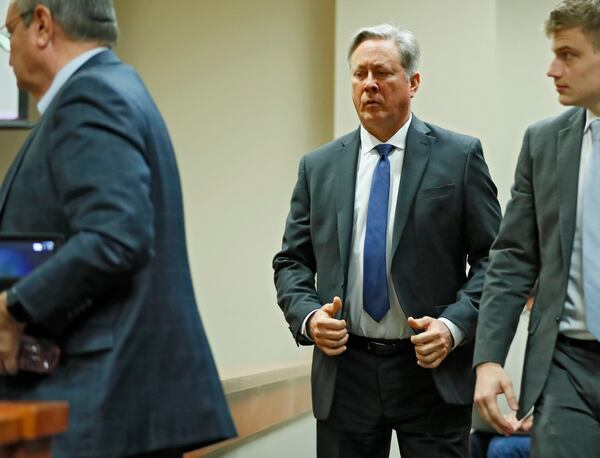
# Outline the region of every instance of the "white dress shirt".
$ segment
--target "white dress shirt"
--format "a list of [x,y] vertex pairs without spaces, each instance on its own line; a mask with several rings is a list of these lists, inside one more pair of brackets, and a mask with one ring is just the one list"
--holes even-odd
[[[347,329],[351,333],[372,338],[393,339],[409,338],[415,332],[408,326],[407,319],[401,307],[393,285],[391,274],[391,265],[392,255],[391,250],[396,207],[400,185],[407,133],[412,121],[412,113],[409,119],[386,143],[395,146],[388,156],[390,164],[390,189],[388,211],[388,220],[386,244],[386,263],[388,290],[390,309],[378,323],[363,308],[363,257],[369,198],[373,174],[380,156],[375,147],[382,143],[362,126],[360,128],[360,143],[355,191],[354,214],[346,296],[342,308],[346,308]],[[464,334],[456,325],[447,319],[441,318],[452,334],[455,347],[463,340]],[[306,317],[302,327],[302,332],[306,337],[306,323],[312,313]]]
[[348,279],[344,306],[347,307],[347,326],[350,333],[373,338],[396,339],[409,337],[414,334],[399,303],[391,277],[391,248],[396,206],[403,162],[407,132],[412,120],[412,115],[396,134],[385,143],[395,146],[387,157],[390,163],[390,188],[388,210],[388,222],[386,238],[386,269],[390,309],[378,323],[363,309],[363,277],[364,247],[369,199],[373,175],[380,156],[375,147],[382,143],[361,126],[360,131],[360,143],[355,191],[354,214],[351,249],[349,258]]
[[569,337],[586,340],[593,340],[596,338],[587,330],[586,311],[584,298],[583,277],[582,228],[583,198],[583,187],[589,159],[592,153],[592,139],[590,126],[591,122],[599,118],[587,109],[581,149],[579,172],[575,229],[566,297],[562,315],[559,325],[559,332]]

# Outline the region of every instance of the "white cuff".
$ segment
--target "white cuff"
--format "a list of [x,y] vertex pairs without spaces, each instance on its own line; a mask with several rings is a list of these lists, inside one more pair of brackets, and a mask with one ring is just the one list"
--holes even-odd
[[443,322],[448,328],[453,338],[454,344],[452,350],[454,350],[464,339],[464,334],[462,330],[456,325],[451,321],[442,317],[438,319]]
[[303,321],[301,328],[301,334],[305,337],[311,341],[314,341],[309,337],[306,326],[309,319],[318,309],[317,309],[315,310],[314,310],[307,315]]

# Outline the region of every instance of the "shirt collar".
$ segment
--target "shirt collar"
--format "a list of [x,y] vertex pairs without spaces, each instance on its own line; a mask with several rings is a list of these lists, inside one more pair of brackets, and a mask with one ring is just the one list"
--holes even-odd
[[600,118],[599,116],[597,116],[588,109],[586,111],[586,121],[584,129],[584,134],[587,133],[590,128],[590,124],[595,120]]
[[[407,122],[385,143],[393,145],[395,148],[404,150],[405,148],[407,133],[413,118],[412,112]],[[371,134],[361,125],[360,127],[361,153],[364,154],[371,152],[377,145],[383,143]]]
[[48,90],[39,101],[37,106],[40,114],[43,114],[61,88],[74,73],[84,64],[90,59],[101,52],[109,49],[105,47],[98,47],[87,51],[77,56],[59,70],[55,76]]

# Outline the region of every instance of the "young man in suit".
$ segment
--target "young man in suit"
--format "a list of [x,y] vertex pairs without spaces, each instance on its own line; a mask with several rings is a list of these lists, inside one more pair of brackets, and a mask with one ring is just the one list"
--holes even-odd
[[[0,232],[61,234],[66,242],[55,255],[0,296],[0,399],[67,400],[70,408],[69,431],[53,441],[53,457],[111,458],[129,456],[180,457],[183,450],[228,438],[235,434],[194,298],[186,250],[180,183],[174,154],[164,122],[138,75],[109,51],[117,37],[117,25],[112,0],[12,0],[4,26],[10,38],[10,61],[20,88],[31,92],[37,101],[41,116],[7,173],[0,189]],[[23,333],[50,338],[63,350],[60,364],[51,374],[42,376],[18,371],[17,356]]]
[[500,209],[479,141],[423,122],[411,113],[411,101],[419,87],[419,46],[413,34],[385,24],[360,30],[352,40],[348,54],[352,81],[352,97],[361,125],[357,130],[317,149],[301,160],[282,245],[273,262],[278,299],[297,344],[314,345],[312,380],[313,410],[317,420],[318,457],[388,457],[392,430],[396,430],[402,457],[465,457],[467,453],[474,377],[470,368],[480,292],[489,249],[500,221]]
[[[502,434],[511,434],[513,427],[500,415],[496,401],[497,394],[505,393],[509,404],[521,419],[535,404],[532,444],[532,457],[555,458],[600,456],[600,282],[600,202],[598,188],[600,181],[600,32],[600,0],[566,0],[552,10],[546,22],[546,33],[551,38],[554,57],[546,74],[554,80],[561,104],[575,107],[556,117],[536,123],[527,129],[517,165],[512,193],[498,238],[492,248],[482,301],[474,362],[477,374],[476,400],[480,413]],[[520,399],[517,403],[510,380],[502,367],[516,327],[521,306],[537,278],[539,283],[531,315]]]

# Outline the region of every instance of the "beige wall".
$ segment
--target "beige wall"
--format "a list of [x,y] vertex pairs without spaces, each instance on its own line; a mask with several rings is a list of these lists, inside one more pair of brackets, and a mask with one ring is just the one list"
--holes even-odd
[[[0,129],[0,179],[3,178],[6,171],[11,164],[12,160],[27,137],[29,133],[29,129]],[[30,95],[29,100],[29,115],[31,122],[36,122],[38,118],[38,113],[36,107],[36,102]]]
[[498,85],[496,109],[499,115],[494,148],[496,169],[498,173],[499,186],[507,190],[512,185],[514,169],[526,127],[535,121],[558,114],[567,108],[559,104],[552,80],[545,75],[552,57],[550,43],[543,31],[543,24],[549,11],[559,2],[555,0],[529,0],[525,2],[518,0],[497,0],[497,27],[499,32],[496,38],[496,65],[498,73]]
[[28,130],[0,130],[0,177],[3,177],[14,156],[25,139],[28,133]]
[[356,127],[358,123],[350,101],[350,89],[347,64],[345,58],[347,44],[354,31],[363,26],[386,22],[396,23],[414,31],[422,46],[422,84],[414,102],[414,113],[424,120],[481,138],[494,181],[498,184],[500,201],[504,205],[508,198],[518,152],[525,127],[535,120],[556,114],[563,109],[559,104],[551,82],[544,74],[549,60],[549,43],[540,29],[548,11],[556,4],[558,0],[455,0],[447,2],[436,0],[379,0],[375,9],[371,3],[358,0],[337,0],[336,7],[335,134],[340,134]]
[[224,367],[308,356],[306,351],[297,349],[277,306],[272,279],[271,258],[280,246],[283,227],[300,155],[332,138],[333,38],[334,0],[264,0],[249,2],[245,0],[208,1],[116,0],[117,13],[121,26],[120,44],[117,50],[122,59],[136,67],[147,84],[165,118],[174,142],[183,183],[188,243],[197,298],[218,365]]

